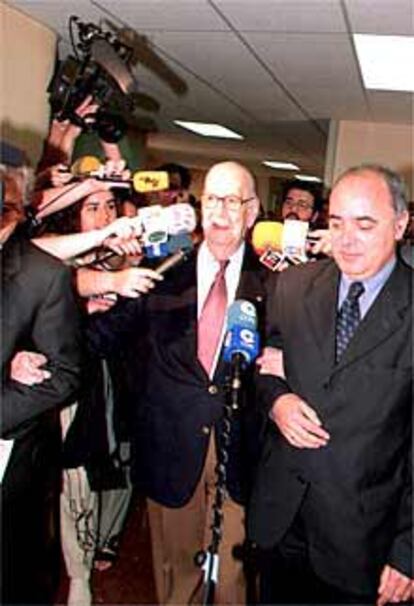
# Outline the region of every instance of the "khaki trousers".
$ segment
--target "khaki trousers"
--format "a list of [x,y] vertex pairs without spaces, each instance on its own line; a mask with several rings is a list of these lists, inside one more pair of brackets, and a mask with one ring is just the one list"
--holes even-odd
[[[206,463],[202,476],[194,494],[189,503],[183,507],[176,509],[164,507],[148,499],[148,509],[152,548],[155,581],[159,604],[176,605],[201,602],[202,594],[202,570],[194,564],[194,556],[201,549],[205,549],[211,541],[212,508],[215,492],[215,468],[216,462],[215,441],[212,435],[210,442]],[[219,548],[219,577],[215,593],[215,604],[245,604],[245,582],[241,561],[233,559],[232,550],[234,545],[243,543],[245,535],[244,522],[244,509],[227,497],[223,507],[223,535]]]

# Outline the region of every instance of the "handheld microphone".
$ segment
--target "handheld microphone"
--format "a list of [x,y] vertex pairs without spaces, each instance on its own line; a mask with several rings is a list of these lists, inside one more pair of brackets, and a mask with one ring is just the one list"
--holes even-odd
[[93,156],[83,156],[74,162],[71,168],[71,172],[75,180],[89,177],[94,178],[100,181],[111,183],[112,187],[128,188],[132,187],[136,192],[145,193],[164,190],[169,188],[169,174],[165,171],[149,171],[151,170],[135,171],[130,179],[122,179],[115,176],[106,176],[104,166],[99,159]]
[[172,236],[168,242],[169,254],[172,256],[168,256],[156,269],[157,272],[163,274],[171,268],[188,259],[190,253],[194,246],[192,241],[188,234],[179,234],[181,235]]
[[[159,191],[169,188],[169,180],[168,173],[163,171],[138,171],[133,174],[132,179],[123,180],[114,176],[108,177],[103,174],[103,167],[98,170],[91,170],[87,172],[78,174],[79,168],[75,171],[76,173],[71,181],[71,189],[75,190],[78,186],[80,182],[90,177],[102,182],[110,184],[110,187],[130,188],[131,184],[136,192],[143,193]],[[51,214],[55,213],[64,209],[78,201],[78,199],[74,199],[67,195],[69,191],[65,190],[59,192],[46,203],[41,203],[32,213],[31,221],[34,226]],[[93,167],[99,160],[92,156],[88,156],[82,159],[86,166]],[[79,162],[81,169],[84,165]]]
[[252,238],[252,244],[255,251],[259,256],[260,262],[273,271],[279,271],[289,265],[295,265],[307,262],[308,258],[305,251],[309,224],[307,222],[292,220],[286,220],[284,223],[268,221],[258,222],[253,229]]
[[188,203],[182,202],[169,205],[171,206],[164,207],[164,212],[167,218],[168,232],[171,235],[177,235],[183,233],[190,233],[194,231],[196,227],[197,221],[195,210],[193,206]]
[[145,255],[150,258],[163,257],[171,253],[168,247],[168,242],[175,236],[182,234],[187,234],[193,232],[196,226],[196,217],[194,208],[189,203],[178,203],[168,207],[154,206],[146,207],[140,210],[138,216],[140,220],[144,233],[142,240]]
[[230,386],[231,390],[231,405],[234,411],[239,408],[239,395],[241,387],[241,381],[242,373],[247,366],[254,361],[259,352],[259,336],[257,330],[257,317],[256,310],[253,304],[246,300],[237,300],[229,307],[228,314],[228,331],[225,338],[223,356],[225,361],[231,364]]
[[254,226],[252,234],[252,245],[256,253],[260,256],[269,248],[280,251],[282,250],[283,224],[284,223],[272,221],[259,221]]

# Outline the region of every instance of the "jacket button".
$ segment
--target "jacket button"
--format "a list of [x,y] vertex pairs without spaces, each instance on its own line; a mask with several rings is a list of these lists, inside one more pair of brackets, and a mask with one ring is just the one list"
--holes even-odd
[[210,434],[210,430],[209,426],[205,425],[203,426],[202,427],[202,432],[204,435],[208,435]]
[[209,394],[214,395],[216,395],[218,392],[218,388],[217,386],[213,384],[208,387],[208,390]]

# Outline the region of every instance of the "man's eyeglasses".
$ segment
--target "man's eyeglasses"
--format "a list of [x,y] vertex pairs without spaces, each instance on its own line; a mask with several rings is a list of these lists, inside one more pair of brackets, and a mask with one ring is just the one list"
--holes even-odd
[[235,212],[235,211],[239,211],[242,205],[254,199],[254,196],[244,199],[237,195],[217,196],[214,194],[202,194],[201,201],[204,207],[208,209],[214,209],[218,207],[221,202],[227,210]]
[[283,201],[283,205],[288,208],[298,208],[305,211],[308,210],[313,210],[313,205],[303,200],[294,200],[286,199]]

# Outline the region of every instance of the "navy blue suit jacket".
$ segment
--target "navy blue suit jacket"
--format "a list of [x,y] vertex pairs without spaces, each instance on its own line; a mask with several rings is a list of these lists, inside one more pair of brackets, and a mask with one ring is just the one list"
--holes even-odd
[[[195,253],[185,264],[170,271],[163,282],[144,300],[124,302],[100,318],[96,318],[95,325],[91,327],[91,342],[96,350],[104,354],[108,347],[113,350],[115,335],[124,339],[138,338],[145,339],[146,346],[141,348],[143,359],[138,362],[144,365],[144,381],[136,386],[136,408],[132,442],[133,448],[133,480],[147,496],[167,506],[178,507],[184,505],[191,498],[203,470],[211,430],[215,426],[217,439],[220,444],[225,388],[226,366],[221,357],[212,382],[197,359],[197,312],[196,257]],[[261,415],[255,406],[254,387],[249,369],[245,377],[243,395],[246,405],[242,407],[242,412],[234,417],[229,460],[227,467],[228,489],[232,497],[238,501],[243,501],[250,484],[252,466],[257,461],[261,428]],[[258,315],[262,316],[267,270],[261,266],[250,247],[246,247],[242,270],[236,298],[249,299],[258,309]]]

